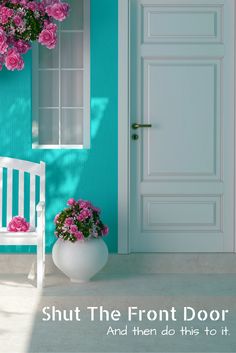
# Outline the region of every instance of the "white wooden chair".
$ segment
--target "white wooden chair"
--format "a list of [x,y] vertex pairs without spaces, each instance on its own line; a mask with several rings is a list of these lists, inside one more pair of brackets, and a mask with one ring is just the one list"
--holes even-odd
[[[45,163],[41,162],[40,164],[27,161],[4,157],[0,157],[0,245],[35,245],[37,248],[37,287],[42,289],[45,269]],[[29,192],[30,195],[29,200],[30,219],[28,220],[31,226],[29,232],[10,232],[7,230],[7,226],[13,216],[13,199],[18,201],[18,211],[17,215],[24,217],[24,206],[26,205],[25,194],[26,187],[30,189]],[[40,184],[39,197],[39,202],[36,207],[36,185],[37,187],[36,179],[37,175],[40,179]],[[13,185],[13,177],[14,179],[14,186],[17,181],[18,187],[18,191],[17,195],[13,195],[14,190]],[[29,181],[29,185],[25,185],[25,173],[29,173],[30,177]],[[3,214],[7,216],[3,220]],[[18,173],[12,173],[16,170]]]

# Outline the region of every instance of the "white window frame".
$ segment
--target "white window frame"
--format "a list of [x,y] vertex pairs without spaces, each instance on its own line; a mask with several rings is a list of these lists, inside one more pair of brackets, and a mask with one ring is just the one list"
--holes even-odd
[[[82,30],[74,30],[74,32],[83,32],[83,69],[84,73],[83,78],[83,144],[69,145],[60,143],[55,145],[47,145],[39,143],[39,131],[38,127],[39,117],[39,78],[38,71],[39,73],[38,50],[38,44],[33,44],[32,57],[32,148],[35,149],[89,149],[91,136],[90,131],[90,118],[91,112],[90,95],[91,97],[90,88],[90,0],[83,0],[83,5],[84,11],[83,18],[84,18]],[[61,87],[59,87],[59,130],[61,123],[61,111],[62,107],[60,103]],[[59,62],[59,85],[60,83],[60,74],[61,70],[60,65],[60,59]],[[58,36],[58,45],[60,51],[60,33]],[[69,30],[69,32],[73,32],[73,30]],[[60,130],[59,133],[60,136]]]

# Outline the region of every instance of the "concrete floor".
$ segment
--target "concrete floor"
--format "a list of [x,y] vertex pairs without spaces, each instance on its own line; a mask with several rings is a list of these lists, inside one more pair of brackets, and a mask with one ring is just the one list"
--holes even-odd
[[[92,281],[86,284],[72,284],[65,276],[58,274],[49,274],[46,279],[46,285],[42,292],[38,291],[32,284],[28,282],[25,275],[16,274],[12,275],[0,274],[0,353],[60,353],[71,352],[75,353],[84,352],[185,352],[236,352],[236,274],[192,274],[134,274],[126,273],[119,274],[101,273]],[[152,310],[167,310],[174,306],[177,312],[177,321],[149,321],[145,316],[141,323],[135,316],[131,323],[127,321],[128,306],[135,306],[141,309]],[[183,322],[183,306],[191,306],[197,311],[203,309],[207,311],[225,309],[230,311],[225,322],[208,320],[203,322],[196,320],[189,322]],[[54,305],[56,309],[68,310],[80,307],[80,321],[59,321],[43,321],[42,309],[48,306],[50,311]],[[121,317],[119,321],[99,321],[97,316],[94,321],[90,321],[88,306],[102,306],[106,309],[111,311],[115,309],[120,311]],[[132,330],[135,326],[141,329],[152,329],[153,335],[145,336],[134,336]],[[107,335],[108,327],[124,329],[127,325],[128,335]],[[200,333],[196,336],[190,334],[182,336],[180,330],[182,326],[192,329],[198,329]],[[171,336],[161,334],[166,325],[175,330],[175,335]],[[216,335],[210,337],[203,332],[206,327],[217,330]],[[220,331],[226,327],[229,331],[229,336],[222,335]]]

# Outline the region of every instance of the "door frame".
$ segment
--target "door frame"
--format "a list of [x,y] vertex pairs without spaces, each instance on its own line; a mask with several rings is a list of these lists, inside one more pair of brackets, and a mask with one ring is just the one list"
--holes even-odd
[[[118,0],[118,254],[130,254],[130,0]],[[234,198],[234,252],[236,252],[236,209],[235,205],[236,195],[236,153],[235,151],[236,145],[236,90],[235,88],[234,109],[234,164],[232,172],[234,173],[234,191],[233,189]],[[235,50],[234,67],[234,84],[236,88],[236,34],[235,33],[234,41]],[[234,22],[234,34],[236,31],[236,5],[235,3]]]

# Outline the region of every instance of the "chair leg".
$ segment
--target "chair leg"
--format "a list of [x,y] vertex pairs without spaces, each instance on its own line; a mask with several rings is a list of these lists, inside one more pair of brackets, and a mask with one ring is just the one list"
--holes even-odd
[[44,272],[44,256],[43,241],[39,241],[37,248],[37,287],[38,289],[42,289],[43,288]]
[[44,233],[43,248],[43,275],[45,278],[46,272],[46,257],[45,253],[46,249],[45,239],[45,235]]
[[36,268],[35,264],[36,266],[36,261],[33,261],[30,271],[28,275],[28,279],[30,280],[34,280],[36,276],[35,266]]

